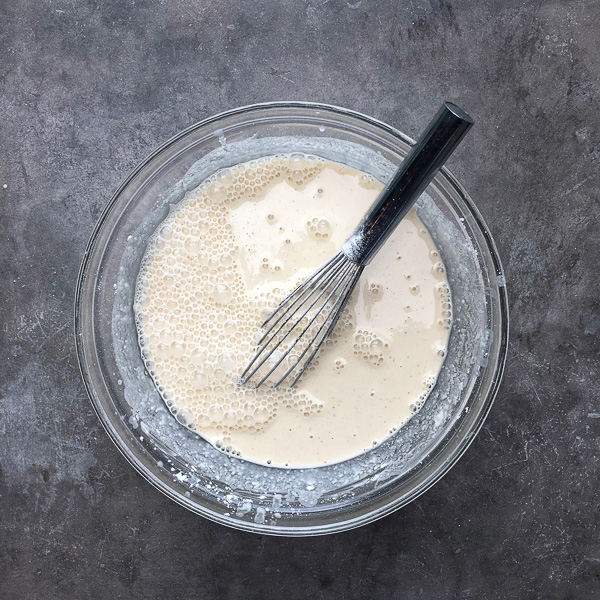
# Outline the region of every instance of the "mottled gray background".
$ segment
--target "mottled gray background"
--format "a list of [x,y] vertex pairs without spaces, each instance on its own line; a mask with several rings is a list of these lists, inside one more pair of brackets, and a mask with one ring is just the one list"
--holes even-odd
[[[599,295],[600,5],[597,1],[435,0],[307,0],[0,0],[0,595],[1,599],[167,599],[357,598],[600,599],[598,460],[600,427],[598,334],[600,330]],[[443,99],[455,100],[473,114],[478,124],[449,165],[474,197],[494,236],[505,265],[512,312],[512,334],[505,380],[485,427],[459,464],[429,492],[394,515],[355,531],[314,539],[275,539],[228,530],[185,511],[143,481],[114,448],[95,417],[80,378],[75,354],[72,318],[75,281],[83,250],[99,214],[118,184],[153,148],[186,126],[229,107],[277,99],[305,99],[341,105],[370,114],[416,136]]]

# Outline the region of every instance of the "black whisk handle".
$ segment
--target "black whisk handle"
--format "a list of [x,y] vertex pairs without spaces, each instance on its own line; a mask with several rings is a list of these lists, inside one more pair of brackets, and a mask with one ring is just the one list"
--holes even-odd
[[408,212],[437,173],[462,140],[475,121],[463,110],[450,102],[445,102],[441,107],[422,135],[406,156],[395,175],[386,186],[358,226],[342,247],[342,252],[352,261],[361,265],[367,265],[402,219]]

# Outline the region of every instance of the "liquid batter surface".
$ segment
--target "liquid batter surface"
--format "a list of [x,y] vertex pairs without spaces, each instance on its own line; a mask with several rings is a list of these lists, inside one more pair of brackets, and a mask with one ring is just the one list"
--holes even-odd
[[452,319],[451,298],[443,264],[429,234],[413,211],[404,219],[363,274],[329,342],[293,390],[238,388],[238,378],[254,354],[259,325],[276,305],[306,277],[337,252],[383,187],[379,182],[351,168],[306,155],[295,154],[265,158],[216,173],[175,207],[150,241],[138,280],[134,306],[142,357],[165,402],[181,424],[190,427],[216,447],[250,461],[276,466],[313,467],[348,459],[382,442],[416,412],[433,386],[445,356]]

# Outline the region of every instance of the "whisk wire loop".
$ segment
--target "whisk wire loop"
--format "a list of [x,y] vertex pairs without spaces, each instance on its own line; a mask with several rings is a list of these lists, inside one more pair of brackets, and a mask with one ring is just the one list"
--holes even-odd
[[[351,277],[347,280],[341,293],[339,294],[321,326],[300,356],[279,381],[274,386],[276,389],[298,365],[310,348],[313,347],[313,350],[290,385],[291,389],[304,373],[324,343],[329,337],[336,325],[357,283],[365,266],[353,264]],[[315,342],[324,328],[327,323],[329,325],[315,346]]]
[[[352,263],[346,265],[330,283],[333,287],[325,299],[293,342],[270,370],[259,382],[256,387],[260,387],[275,371],[286,358],[290,356],[292,352],[297,345],[304,337],[307,332],[312,328],[319,317],[324,312],[332,297],[343,283],[345,279],[352,269]],[[294,365],[290,368],[286,374],[274,387],[280,384],[295,367],[301,359],[306,353],[306,348]],[[304,317],[308,311],[306,311],[295,323],[286,334],[286,336],[297,326]],[[324,296],[329,287],[329,285],[322,289],[317,298],[317,301]],[[325,317],[315,336],[321,331],[326,323],[327,316]],[[314,342],[314,335],[308,347]],[[280,342],[275,349],[279,347]]]
[[[257,346],[262,346],[265,339],[285,316],[289,315],[265,344],[268,344],[281,330],[289,321],[313,296],[317,289],[325,289],[329,284],[339,273],[343,266],[343,261],[335,262],[331,262],[332,270],[329,272],[323,272],[322,277],[315,280],[308,286],[300,286],[295,290],[295,294],[291,295],[278,305],[269,318],[262,326],[264,328],[271,318],[285,307],[286,303],[293,299],[297,294],[297,298],[283,311],[279,317],[266,331],[257,344]],[[318,296],[309,307],[305,311],[299,321],[308,313],[314,304],[319,300]],[[292,309],[296,306],[295,310]]]
[[300,285],[281,301],[277,307],[261,325],[260,327],[264,328],[271,319],[277,314],[279,310],[287,304],[289,300],[298,295],[299,292],[311,284],[316,284],[319,279],[323,276],[325,271],[331,266],[333,266],[343,260],[343,255],[338,252],[329,260],[310,276],[303,281]]
[[[243,385],[251,379],[281,346],[288,337],[319,302],[322,301],[296,338],[277,361],[262,378],[256,386],[257,389],[270,377],[314,325],[317,320],[324,312],[337,290],[342,286],[356,265],[340,254],[333,257],[325,266],[329,266],[328,270],[320,269],[322,275],[314,280],[306,287],[303,283],[291,294],[281,302],[266,322],[285,308],[281,315],[268,329],[257,344],[258,348],[252,360],[242,375],[240,383]],[[319,329],[320,332],[326,323],[326,317]],[[307,308],[303,307],[312,299]],[[285,321],[279,324],[286,315]]]

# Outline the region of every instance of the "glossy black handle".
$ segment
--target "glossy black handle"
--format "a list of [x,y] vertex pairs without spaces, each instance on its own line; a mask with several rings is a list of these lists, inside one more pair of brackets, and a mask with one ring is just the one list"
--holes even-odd
[[432,180],[435,175],[459,144],[474,122],[467,113],[452,103],[445,102],[417,142],[411,149],[390,182],[386,186],[356,229],[342,247],[342,252],[355,263],[367,265]]

